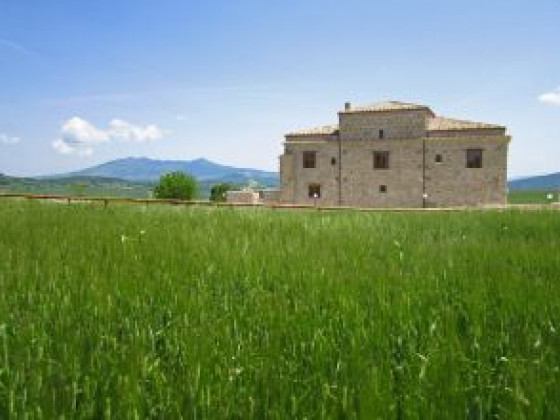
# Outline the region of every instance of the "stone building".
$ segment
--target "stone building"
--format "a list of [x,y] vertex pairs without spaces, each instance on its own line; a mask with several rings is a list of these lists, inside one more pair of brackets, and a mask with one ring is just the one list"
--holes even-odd
[[280,156],[281,202],[328,206],[390,207],[432,207],[506,205],[506,178],[508,146],[510,139],[504,126],[460,120],[436,116],[428,106],[392,101],[361,107],[353,107],[346,102],[344,110],[338,112],[338,124],[307,129],[285,135],[284,154]]

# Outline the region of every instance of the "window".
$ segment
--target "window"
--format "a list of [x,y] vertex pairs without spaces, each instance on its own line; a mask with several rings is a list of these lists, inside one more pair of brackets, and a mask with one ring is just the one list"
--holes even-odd
[[389,152],[385,151],[381,152],[374,152],[374,169],[389,169]]
[[380,129],[382,130],[379,130],[379,139],[384,139],[384,130]]
[[482,168],[482,149],[467,149],[466,152],[466,167],[469,168]]
[[386,193],[387,191],[387,186],[385,185],[380,185],[379,188],[379,192],[382,193]]
[[316,166],[316,152],[314,151],[304,151],[303,154],[303,168],[315,168]]
[[311,198],[320,198],[321,196],[321,188],[320,184],[309,184],[308,189],[308,197]]
[[443,159],[442,155],[440,154],[436,154],[435,158],[435,162],[438,163],[442,163]]
[[336,159],[337,158],[333,157],[331,159],[331,165],[334,165],[332,166],[336,165]]

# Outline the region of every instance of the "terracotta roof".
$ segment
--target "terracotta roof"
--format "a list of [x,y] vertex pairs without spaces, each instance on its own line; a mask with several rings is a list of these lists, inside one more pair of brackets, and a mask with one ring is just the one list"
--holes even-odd
[[435,117],[428,119],[428,124],[427,131],[454,131],[461,130],[484,129],[505,129],[505,127],[498,125],[477,122],[462,120],[455,119],[443,117]]
[[338,131],[339,127],[338,125],[325,125],[327,126],[322,126],[303,129],[288,133],[286,136],[299,136],[320,135],[330,135],[334,134]]
[[428,106],[424,105],[408,103],[396,101],[388,101],[386,102],[381,102],[363,106],[351,107],[352,108],[340,111],[340,113],[374,112],[398,111],[419,110],[426,110],[433,114],[433,112]]
[[[505,126],[478,122],[436,116],[428,106],[396,101],[386,101],[364,106],[352,107],[346,110],[340,111],[340,113],[379,112],[417,110],[423,110],[427,111],[432,115],[427,120],[427,132],[440,131],[456,131],[486,129],[500,129],[505,130]],[[340,126],[336,125],[327,125],[297,130],[286,134],[286,137],[291,136],[321,136],[337,134]]]

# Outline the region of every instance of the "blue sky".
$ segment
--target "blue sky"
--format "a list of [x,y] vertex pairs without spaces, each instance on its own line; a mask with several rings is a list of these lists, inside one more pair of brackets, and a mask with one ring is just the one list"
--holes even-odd
[[0,172],[15,175],[34,175],[70,171],[128,155],[170,159],[189,159],[201,157],[232,165],[276,170],[284,133],[301,127],[336,123],[336,113],[346,100],[360,104],[392,99],[429,104],[437,114],[507,125],[513,140],[510,147],[509,174],[515,176],[560,171],[560,4],[559,0],[411,1],[332,0],[142,1],[0,0]]

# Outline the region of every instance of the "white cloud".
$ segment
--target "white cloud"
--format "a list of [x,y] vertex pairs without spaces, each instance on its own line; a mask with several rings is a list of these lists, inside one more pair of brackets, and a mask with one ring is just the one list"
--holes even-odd
[[143,142],[159,140],[164,137],[168,132],[155,125],[138,126],[119,119],[113,119],[105,130],[96,127],[84,119],[79,117],[73,117],[62,124],[60,136],[52,144],[53,148],[60,153],[65,154],[74,154],[82,156],[88,156],[93,154],[95,146],[113,141],[122,141]]
[[133,125],[125,121],[117,119],[113,119],[110,124],[110,127],[107,133],[113,138],[122,140],[126,140],[140,142],[154,141],[162,138],[165,134],[165,131],[155,125],[150,125],[143,127]]
[[109,137],[108,133],[98,129],[87,121],[79,117],[74,117],[63,123],[61,130],[61,137],[64,142],[70,145],[93,144],[103,143],[109,141]]
[[560,106],[560,88],[559,86],[556,90],[549,92],[544,93],[539,96],[539,101],[543,103],[555,106]]
[[88,156],[94,153],[92,147],[86,147],[72,146],[70,145],[60,138],[53,141],[52,145],[55,150],[62,154],[76,154],[80,156]]
[[12,136],[2,133],[0,133],[0,144],[9,145],[11,145],[16,144],[20,142],[20,138]]
[[186,120],[186,116],[182,114],[178,114],[177,116],[176,114],[176,120],[178,121],[182,121]]

